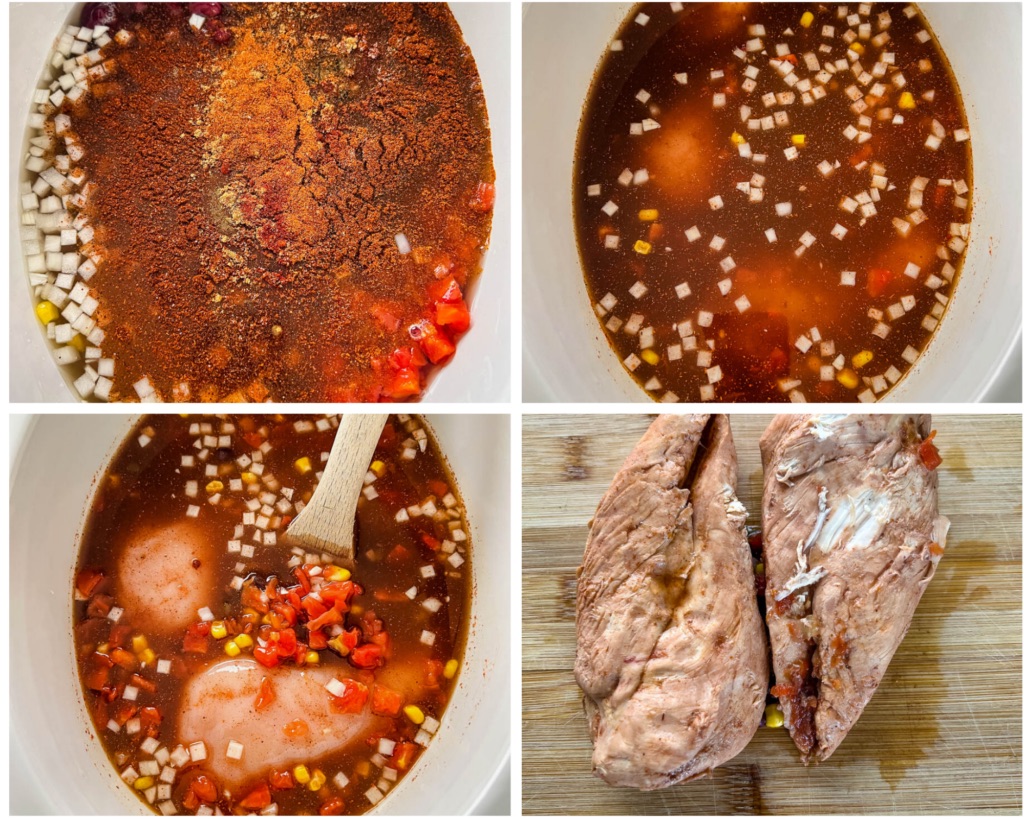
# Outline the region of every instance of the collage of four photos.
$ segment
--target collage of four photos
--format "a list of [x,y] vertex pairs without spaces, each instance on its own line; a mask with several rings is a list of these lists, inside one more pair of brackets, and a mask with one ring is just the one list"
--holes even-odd
[[1022,740],[1022,3],[615,3],[611,2],[101,3],[9,2],[9,621],[9,815],[1021,815]]

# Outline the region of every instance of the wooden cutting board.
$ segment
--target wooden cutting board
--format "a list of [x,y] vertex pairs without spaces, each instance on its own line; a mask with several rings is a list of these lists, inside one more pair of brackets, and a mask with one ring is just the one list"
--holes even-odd
[[[591,747],[573,674],[575,582],[587,535],[587,524],[616,470],[650,423],[651,415],[525,415],[523,421],[523,814],[636,814],[885,813],[890,814],[1021,813],[1021,416],[934,416],[937,443],[945,462],[940,468],[940,511],[952,520],[946,553],[918,608],[912,626],[870,704],[837,752],[823,765],[804,768],[786,729],[761,729],[747,748],[708,778],[650,793],[609,787],[591,774]],[[732,416],[740,469],[738,494],[750,512],[750,523],[759,523],[762,483],[758,439],[768,421],[767,416]]]

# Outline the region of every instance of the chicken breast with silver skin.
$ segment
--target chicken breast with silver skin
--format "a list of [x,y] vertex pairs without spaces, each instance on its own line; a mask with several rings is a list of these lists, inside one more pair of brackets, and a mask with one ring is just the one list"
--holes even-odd
[[853,727],[877,687],[910,626],[913,614],[944,550],[949,521],[938,513],[938,455],[929,437],[930,415],[781,415],[775,418],[760,440],[764,470],[763,529],[767,613],[776,683],[773,692],[779,697],[786,725],[805,763],[827,760]]
[[582,690],[593,744],[593,772],[612,785],[652,790],[702,776],[742,751],[759,726],[767,690],[768,663],[766,639],[756,602],[752,559],[745,535],[746,511],[736,498],[737,460],[727,417],[663,415],[656,419],[624,463],[600,503],[592,523],[578,582],[576,679]]

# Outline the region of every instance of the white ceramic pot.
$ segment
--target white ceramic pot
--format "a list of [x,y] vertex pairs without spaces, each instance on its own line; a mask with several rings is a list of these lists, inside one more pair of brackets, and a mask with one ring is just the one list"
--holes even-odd
[[[493,228],[483,273],[468,295],[473,320],[471,329],[460,341],[455,358],[432,377],[422,400],[433,402],[502,402],[510,400],[511,357],[510,352],[511,303],[510,272],[510,135],[511,131],[509,6],[504,3],[454,3],[451,8],[475,57],[486,98],[492,134],[492,148],[497,178]],[[19,402],[73,402],[79,399],[64,371],[53,362],[49,344],[33,312],[31,295],[18,235],[19,189],[28,135],[26,125],[32,96],[55,38],[69,21],[77,18],[80,3],[12,3],[10,21],[17,35],[11,38],[10,153],[11,182],[10,197],[10,399]]]
[[[632,6],[627,3],[534,3],[525,12],[523,34],[523,229],[524,399],[535,401],[647,401],[647,396],[628,375],[606,341],[589,302],[576,249],[571,204],[573,154],[579,120],[592,76],[605,49]],[[912,401],[1020,400],[1021,276],[1021,4],[927,3],[920,5],[954,69],[962,91],[972,137],[975,187],[971,242],[950,309],[924,355],[890,396],[890,400]]]
[[[81,814],[146,814],[146,810],[122,782],[92,734],[76,672],[71,631],[71,594],[78,540],[97,480],[135,420],[126,416],[92,414],[14,417],[11,426],[12,453],[10,550],[11,554],[11,808],[14,813]],[[405,779],[374,811],[383,814],[458,814],[508,811],[511,698],[509,419],[502,415],[426,417],[457,479],[467,510],[474,544],[472,620],[463,668],[438,735]]]

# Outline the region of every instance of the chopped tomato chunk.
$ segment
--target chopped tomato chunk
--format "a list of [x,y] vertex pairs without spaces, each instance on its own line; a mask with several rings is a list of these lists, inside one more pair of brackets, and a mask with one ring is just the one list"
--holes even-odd
[[418,342],[424,353],[431,363],[436,364],[443,363],[455,353],[455,347],[445,333],[429,320],[424,319],[410,326],[409,335]]
[[378,645],[370,643],[366,643],[353,649],[349,656],[350,662],[358,668],[369,669],[373,669],[383,665],[383,649]]
[[378,716],[397,716],[403,704],[403,699],[401,694],[385,687],[379,684],[374,686],[372,696],[371,711]]
[[288,790],[294,788],[294,781],[290,771],[272,771],[270,777],[270,785],[276,790]]
[[932,430],[926,439],[920,444],[919,453],[923,464],[928,470],[933,471],[942,463],[942,459],[933,441],[937,431]]
[[240,801],[239,805],[244,808],[254,810],[261,810],[267,807],[271,804],[272,799],[269,788],[266,781],[258,785],[252,790]]
[[332,797],[321,805],[319,809],[319,815],[343,815],[345,812],[345,802],[339,797]]
[[260,684],[254,706],[256,711],[258,712],[263,710],[273,703],[276,697],[272,682],[268,677],[263,677]]
[[878,268],[872,268],[868,271],[867,286],[868,295],[872,297],[880,296],[886,289],[888,285],[892,282],[894,275],[890,270]]
[[470,208],[478,212],[488,212],[493,209],[495,198],[495,185],[491,183],[480,181],[471,198],[469,204]]
[[340,696],[332,697],[332,706],[341,713],[352,714],[357,714],[362,712],[369,696],[369,688],[356,680],[347,679],[342,681],[345,690]]
[[87,568],[80,571],[76,580],[76,589],[83,598],[90,598],[95,592],[97,588],[104,578],[104,573],[100,570],[91,568]]
[[309,731],[309,726],[303,719],[296,719],[284,726],[283,733],[289,738],[294,739],[303,737],[308,735]]

